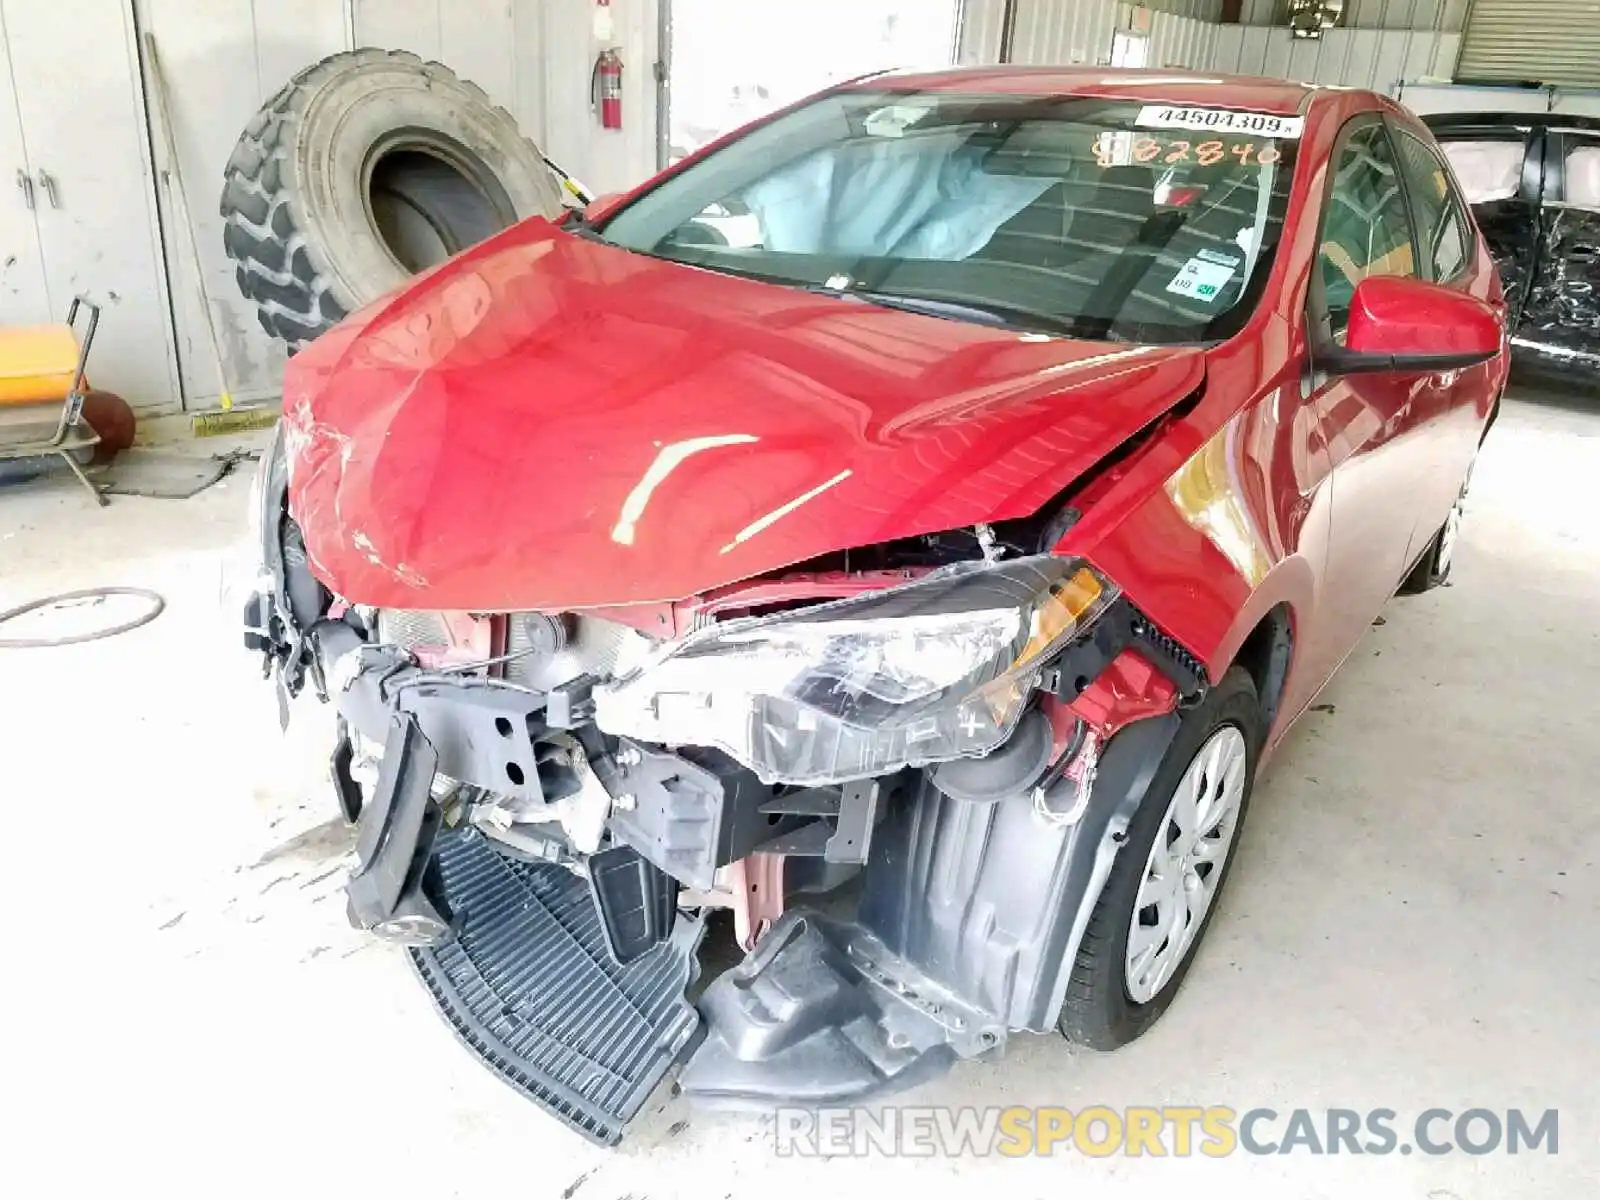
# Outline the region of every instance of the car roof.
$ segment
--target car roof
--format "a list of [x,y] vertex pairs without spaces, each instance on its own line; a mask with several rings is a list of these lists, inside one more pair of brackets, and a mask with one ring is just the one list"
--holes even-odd
[[1314,85],[1254,77],[1187,71],[1093,67],[1024,67],[1005,65],[922,72],[893,72],[861,78],[846,86],[863,90],[886,87],[949,92],[973,91],[1036,96],[1067,95],[1225,108],[1286,115],[1300,112],[1317,89]]

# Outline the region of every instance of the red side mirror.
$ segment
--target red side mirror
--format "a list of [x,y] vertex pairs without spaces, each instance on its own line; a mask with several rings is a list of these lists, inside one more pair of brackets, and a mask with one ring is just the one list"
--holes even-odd
[[1368,371],[1441,371],[1476,365],[1495,356],[1501,349],[1502,333],[1499,315],[1485,302],[1451,288],[1406,277],[1376,276],[1363,280],[1354,290],[1345,345],[1316,356],[1318,365],[1335,374]]

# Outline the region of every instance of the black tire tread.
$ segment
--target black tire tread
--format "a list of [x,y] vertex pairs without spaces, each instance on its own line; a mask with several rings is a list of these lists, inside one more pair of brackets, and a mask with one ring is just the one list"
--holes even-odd
[[[220,209],[224,222],[224,247],[235,268],[235,279],[243,296],[255,305],[262,328],[294,351],[326,331],[355,309],[378,297],[346,294],[318,263],[317,248],[308,243],[299,214],[299,199],[285,183],[284,163],[289,157],[299,122],[311,98],[335,76],[356,67],[373,63],[400,64],[430,78],[451,81],[465,87],[513,130],[516,121],[504,107],[492,104],[482,87],[461,79],[447,67],[406,51],[366,48],[332,54],[298,72],[249,120],[226,164]],[[535,156],[540,152],[528,138],[520,138]]]

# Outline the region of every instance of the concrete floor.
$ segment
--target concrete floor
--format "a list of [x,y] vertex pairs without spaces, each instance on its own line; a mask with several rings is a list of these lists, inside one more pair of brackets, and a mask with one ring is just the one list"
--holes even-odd
[[1148,1038],[1115,1056],[1076,1052],[1055,1037],[1017,1040],[1003,1063],[964,1066],[915,1097],[927,1104],[1225,1104],[1235,1107],[1560,1108],[1558,1157],[1124,1159],[775,1161],[765,1121],[689,1112],[665,1093],[620,1151],[600,1151],[539,1114],[459,1050],[396,953],[347,929],[339,886],[350,837],[336,824],[320,768],[331,723],[306,703],[286,738],[217,598],[220,563],[241,534],[245,481],[235,478],[189,502],[120,499],[98,513],[64,480],[0,493],[0,604],[96,583],[152,585],[171,601],[154,626],[105,643],[55,651],[0,651],[0,786],[10,817],[0,891],[10,929],[0,1037],[9,1134],[0,1173],[20,1172],[27,1195],[156,1184],[164,1194],[577,1197],[850,1194],[890,1182],[938,1197],[1002,1185],[1010,1195],[1166,1196],[1177,1190],[1245,1197],[1500,1198],[1590,1194],[1600,1174],[1600,1028],[1594,996],[1600,981],[1600,702],[1600,409],[1588,412],[1511,403],[1484,454],[1453,588],[1396,602],[1292,737],[1258,791],[1230,891],[1177,1005]]

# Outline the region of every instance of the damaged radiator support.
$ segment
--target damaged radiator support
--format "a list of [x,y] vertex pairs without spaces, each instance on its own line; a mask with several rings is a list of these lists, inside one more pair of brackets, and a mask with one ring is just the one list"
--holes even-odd
[[873,829],[881,818],[882,780],[865,780],[834,787],[774,789],[719,752],[662,752],[624,739],[611,762],[598,763],[595,768],[616,800],[610,820],[610,831],[657,867],[694,888],[712,890],[717,869],[757,853],[821,859],[836,865],[860,864],[867,860]]

